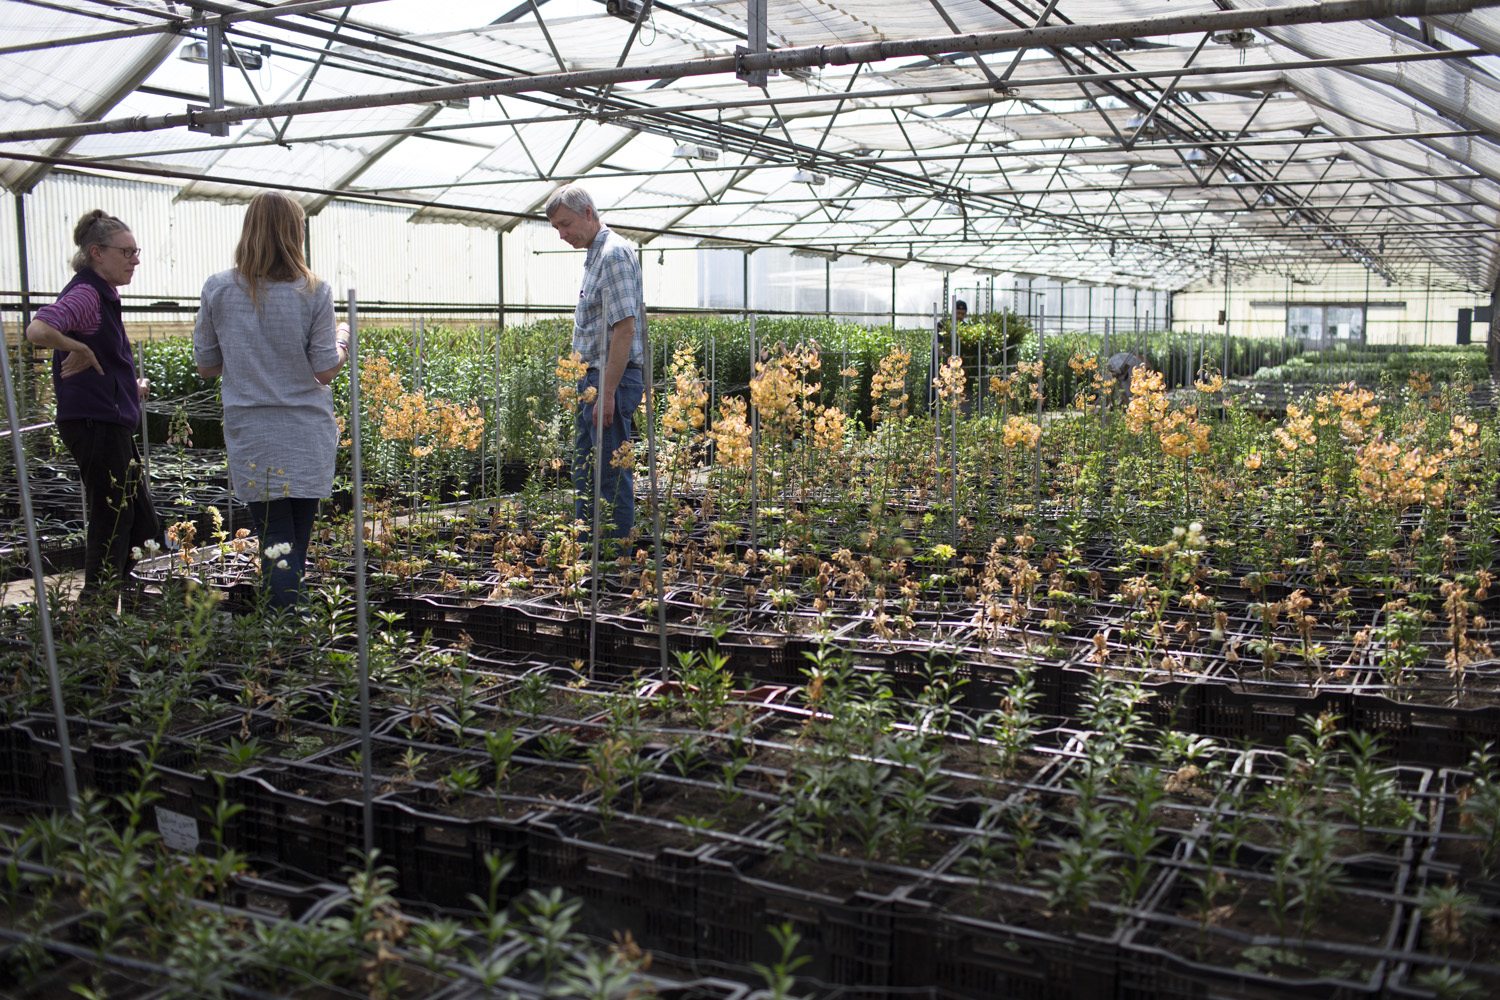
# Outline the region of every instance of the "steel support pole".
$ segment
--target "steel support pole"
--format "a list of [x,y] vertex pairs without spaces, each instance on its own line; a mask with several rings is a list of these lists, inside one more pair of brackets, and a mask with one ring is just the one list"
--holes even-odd
[[645,404],[651,503],[656,614],[658,631],[659,663],[660,677],[664,681],[669,679],[668,643],[664,599],[664,555],[663,551],[662,500],[659,486],[658,457],[656,436],[657,410],[654,357],[652,340],[649,335],[645,339],[645,355],[646,387]]
[[890,321],[891,328],[893,333],[897,328],[897,273],[899,268],[895,265],[891,265]]
[[[27,544],[34,584],[34,599],[53,707],[65,791],[71,811],[76,813],[80,806],[67,719],[51,622],[49,602],[35,519],[32,507],[17,404],[7,351],[0,349],[0,379],[4,384],[7,418],[18,486],[22,517],[26,527]],[[0,321],[0,347],[4,342],[4,325]]]
[[360,342],[356,291],[352,288],[347,291],[347,314],[350,331],[348,356],[350,376],[348,425],[350,429],[351,453],[351,477],[357,647],[359,678],[361,751],[362,823],[364,848],[367,857],[374,849],[373,808],[374,787],[372,765],[368,605],[362,458],[362,418],[359,385]]
[[[956,548],[958,544],[958,401],[956,396],[950,406],[950,476],[951,534],[950,544]],[[960,359],[957,311],[957,296],[949,298],[950,357]]]
[[15,209],[17,233],[18,269],[21,304],[21,320],[18,341],[18,375],[16,385],[18,411],[24,408],[27,394],[26,380],[29,374],[27,359],[28,346],[25,340],[25,331],[32,319],[32,307],[29,280],[29,255],[24,193],[15,194]]
[[[758,412],[752,400],[747,401],[751,427],[750,482],[750,514],[749,518],[750,540],[752,549],[758,547],[758,493],[757,472],[759,444],[759,421]],[[758,359],[756,316],[751,312],[748,323],[748,331],[750,362],[750,379],[752,384],[756,376],[756,366]]]

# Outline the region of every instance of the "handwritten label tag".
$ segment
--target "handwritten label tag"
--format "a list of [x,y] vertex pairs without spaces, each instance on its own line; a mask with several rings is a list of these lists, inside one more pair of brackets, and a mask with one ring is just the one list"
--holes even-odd
[[155,811],[158,830],[166,847],[172,850],[188,852],[196,852],[200,841],[197,822],[193,817],[158,806]]

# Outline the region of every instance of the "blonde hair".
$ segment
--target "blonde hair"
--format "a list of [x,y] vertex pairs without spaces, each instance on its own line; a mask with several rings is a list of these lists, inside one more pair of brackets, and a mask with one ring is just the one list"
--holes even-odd
[[85,214],[75,226],[73,237],[77,247],[70,261],[73,271],[78,272],[92,266],[90,251],[93,246],[109,246],[110,242],[118,233],[130,231],[128,226],[117,218],[108,214],[101,209],[95,209]]
[[305,212],[298,202],[278,191],[266,191],[258,194],[251,200],[244,220],[241,237],[235,252],[235,268],[244,283],[253,305],[257,305],[257,293],[262,281],[289,282],[304,279],[308,292],[318,287],[320,281],[307,266],[303,250]]

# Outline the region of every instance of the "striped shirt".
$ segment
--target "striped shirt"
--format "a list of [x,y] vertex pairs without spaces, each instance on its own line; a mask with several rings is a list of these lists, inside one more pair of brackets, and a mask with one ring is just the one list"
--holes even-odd
[[602,224],[586,253],[583,281],[575,314],[575,327],[572,345],[590,368],[603,368],[608,352],[608,332],[613,325],[630,316],[635,316],[634,340],[628,362],[637,366],[644,366],[646,327],[641,271],[635,247]]
[[71,287],[53,303],[39,307],[33,316],[62,333],[87,335],[97,332],[101,319],[101,310],[99,293],[91,284],[80,283]]

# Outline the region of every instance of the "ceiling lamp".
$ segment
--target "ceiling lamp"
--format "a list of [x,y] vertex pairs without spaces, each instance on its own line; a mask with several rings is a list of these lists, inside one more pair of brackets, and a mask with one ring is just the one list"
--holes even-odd
[[959,202],[945,201],[942,206],[942,213],[948,216],[961,217],[965,214],[962,206]]
[[1214,34],[1210,37],[1214,43],[1240,49],[1248,48],[1255,43],[1256,37],[1253,32],[1245,29],[1238,29],[1230,31]]
[[[257,70],[261,68],[265,59],[270,57],[270,44],[264,44],[256,48],[234,45],[232,54],[227,43],[224,47],[224,60],[226,65],[236,65],[236,60],[246,70]],[[197,40],[186,43],[179,51],[179,58],[187,62],[205,64],[209,62],[209,47],[206,41]]]
[[1187,163],[1194,164],[1200,164],[1206,162],[1208,157],[1207,153],[1203,149],[1194,147],[1186,150],[1183,154],[1183,158]]
[[1155,133],[1157,126],[1153,117],[1142,114],[1137,114],[1128,119],[1126,123],[1127,128],[1143,133]]
[[672,157],[687,160],[716,161],[720,155],[717,149],[694,144],[683,143],[677,146],[672,153]]
[[652,0],[606,0],[606,14],[634,23],[642,17],[642,8],[649,10]]
[[1273,193],[1269,191],[1264,191],[1258,200],[1258,203],[1263,206],[1272,206],[1276,204],[1276,199]]
[[824,174],[805,168],[799,168],[793,176],[792,181],[796,183],[806,184],[810,186],[821,186],[827,182],[827,178]]

